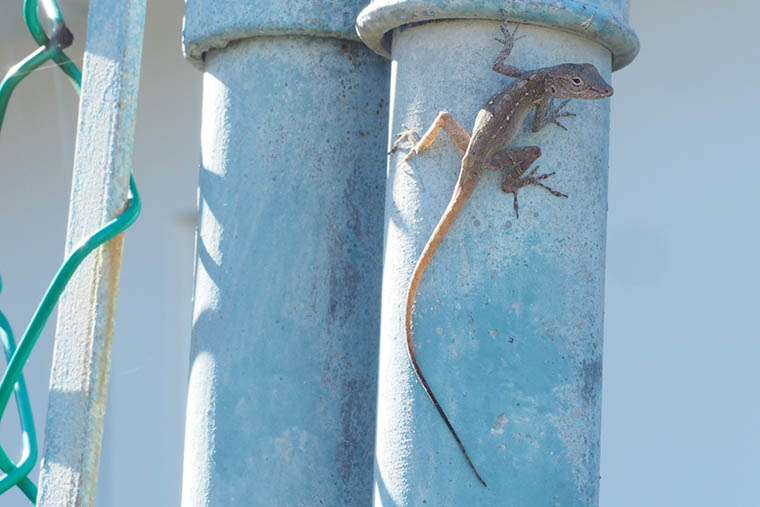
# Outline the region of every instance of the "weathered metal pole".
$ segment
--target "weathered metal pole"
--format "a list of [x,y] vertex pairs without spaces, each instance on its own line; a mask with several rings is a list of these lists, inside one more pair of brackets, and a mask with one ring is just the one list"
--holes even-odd
[[[63,294],[59,305],[46,428],[46,449],[42,462],[37,506],[94,506],[108,387],[111,344],[124,236],[118,236],[99,248],[82,263]],[[145,0],[91,0],[83,74],[66,251],[67,256],[85,238],[122,213],[127,199],[131,166],[145,7]]]
[[[413,322],[420,366],[488,486],[478,482],[411,369],[405,342],[404,315],[407,288],[414,264],[448,202],[458,174],[461,156],[446,135],[441,135],[429,151],[403,162],[407,149],[390,156],[388,169],[374,505],[594,506],[598,498],[609,100],[571,102],[567,109],[578,116],[566,119],[567,131],[552,126],[534,134],[526,125],[513,142],[515,146],[535,145],[541,147],[540,172],[557,171],[550,184],[570,196],[562,200],[535,186],[520,193],[521,214],[516,219],[511,196],[500,190],[504,172],[487,172],[437,251],[420,285]],[[361,12],[356,26],[364,42],[381,54],[392,55],[391,132],[401,132],[403,123],[422,134],[440,110],[447,110],[470,130],[482,103],[512,80],[490,70],[501,47],[496,40],[503,17],[523,23],[508,63],[527,70],[566,62],[593,63],[608,80],[610,71],[629,63],[638,50],[637,40],[626,24],[628,0],[593,1],[377,0]]]
[[184,40],[187,55],[204,73],[200,185],[192,344],[188,398],[182,504],[186,506],[227,505],[367,505],[371,502],[377,354],[379,324],[388,78],[387,63],[358,42],[353,26],[361,1],[228,1],[191,0],[187,1]]

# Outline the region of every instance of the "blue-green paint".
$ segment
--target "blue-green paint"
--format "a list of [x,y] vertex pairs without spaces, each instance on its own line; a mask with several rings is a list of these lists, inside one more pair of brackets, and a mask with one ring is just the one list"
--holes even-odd
[[209,50],[223,48],[233,41],[259,36],[303,35],[355,40],[359,40],[354,28],[357,13],[366,5],[365,0],[301,0],[284,2],[279,0],[236,1],[214,2],[206,0],[186,0],[185,23],[183,34],[183,42],[185,53],[196,66],[202,67],[202,55]]
[[[567,108],[578,116],[564,119],[568,132],[553,126],[532,134],[526,124],[513,142],[515,146],[540,145],[539,172],[557,171],[546,183],[570,196],[562,200],[537,187],[520,190],[521,218],[515,219],[511,197],[500,190],[504,173],[487,172],[437,251],[420,285],[414,317],[414,330],[417,355],[422,370],[488,486],[481,487],[413,373],[406,350],[403,323],[406,292],[413,265],[450,198],[462,157],[443,132],[429,151],[402,163],[407,147],[389,158],[386,204],[386,227],[378,388],[378,410],[374,505],[573,506],[598,505],[600,413],[609,101],[573,101]],[[391,132],[400,132],[402,122],[421,134],[441,110],[448,110],[469,130],[482,103],[512,80],[490,70],[499,47],[499,22],[460,18],[397,28],[389,36],[393,58]],[[609,80],[613,54],[591,37],[524,23],[509,62],[526,70],[566,62],[593,62]]]
[[639,49],[639,41],[632,29],[627,24],[629,0],[591,0],[584,2],[572,0],[375,0],[358,15],[356,29],[361,38],[370,48],[385,56],[390,56],[390,32],[396,28],[418,22],[451,19],[483,19],[500,20],[506,18],[513,21],[555,28],[588,38],[608,48],[612,54],[612,69],[616,70],[625,66],[634,59]]
[[[275,29],[272,33],[228,34],[233,41],[221,49],[205,50],[198,235],[182,505],[368,505],[371,501],[379,325],[388,79],[388,63],[356,41],[334,35],[288,35]],[[217,35],[219,2],[189,2],[185,33],[207,29]],[[302,13],[297,26],[314,21],[302,14],[310,2],[290,2],[278,25],[290,25],[294,13]],[[346,1],[340,18],[354,19],[360,7]],[[245,11],[251,2],[227,2],[230,13]],[[331,23],[334,12],[327,10],[318,23]],[[237,20],[230,16],[230,31]]]

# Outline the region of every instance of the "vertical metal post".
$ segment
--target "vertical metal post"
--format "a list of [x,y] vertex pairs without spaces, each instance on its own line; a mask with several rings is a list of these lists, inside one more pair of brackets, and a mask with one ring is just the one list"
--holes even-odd
[[[598,504],[599,453],[609,101],[573,101],[567,108],[578,116],[566,120],[568,131],[549,127],[534,135],[526,125],[513,142],[515,146],[537,145],[542,148],[541,172],[557,171],[550,184],[570,196],[562,200],[535,186],[520,193],[521,214],[516,219],[511,197],[500,190],[504,173],[487,172],[439,248],[420,285],[414,318],[417,357],[424,374],[489,487],[478,482],[411,369],[406,349],[404,315],[407,286],[416,260],[450,199],[462,157],[445,134],[440,136],[430,150],[404,163],[405,149],[391,156],[388,165],[374,505],[450,505],[589,506]],[[628,0],[582,3],[570,1],[477,1],[377,0],[359,15],[357,29],[365,42],[379,53],[393,56],[391,95],[391,132],[401,132],[403,123],[422,134],[440,110],[447,110],[470,130],[483,103],[511,80],[490,70],[499,51],[499,25],[502,18],[523,22],[509,64],[528,69],[568,62],[591,62],[605,75],[633,59],[638,47],[635,36],[624,23]]]
[[[46,450],[42,461],[38,506],[85,506],[94,505],[108,384],[111,344],[123,242],[121,235],[100,247],[81,265],[62,296],[59,307],[46,428]],[[126,203],[131,166],[145,7],[145,0],[91,0],[90,5],[67,240],[67,255],[84,238],[120,214]]]
[[191,0],[186,5],[184,43],[187,54],[204,72],[199,208],[191,362],[189,383],[182,502],[184,506],[219,505],[369,505],[371,498],[380,289],[388,78],[387,63],[357,41],[353,26],[359,1],[239,1]]

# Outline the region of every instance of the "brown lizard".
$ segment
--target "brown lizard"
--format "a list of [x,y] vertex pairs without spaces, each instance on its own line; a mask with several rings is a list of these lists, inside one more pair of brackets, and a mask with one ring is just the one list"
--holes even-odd
[[[531,110],[536,108],[531,131],[536,132],[552,122],[566,130],[557,118],[575,115],[561,111],[570,99],[600,99],[612,96],[613,90],[592,64],[565,64],[526,71],[504,64],[514,45],[514,32],[509,33],[506,20],[501,27],[504,39],[496,39],[504,45],[497,57],[492,70],[517,79],[508,86],[494,95],[483,105],[476,118],[472,136],[446,111],[440,112],[433,124],[407,155],[404,161],[428,148],[443,128],[463,155],[460,173],[449,203],[422,252],[413,271],[407,295],[405,325],[408,352],[412,366],[425,391],[456,441],[467,462],[480,482],[486,485],[467,453],[463,444],[429,386],[419,367],[414,350],[412,327],[412,315],[418,287],[423,274],[437,248],[476,186],[484,171],[490,169],[497,170],[511,167],[502,184],[503,192],[513,194],[513,206],[518,219],[519,213],[517,194],[520,188],[531,185],[539,186],[557,197],[568,197],[541,182],[555,173],[535,175],[538,166],[524,174],[541,154],[540,148],[536,146],[507,148]],[[398,135],[398,139],[394,144],[394,151],[403,139],[417,137],[409,130]],[[553,104],[554,97],[567,99],[557,106]]]

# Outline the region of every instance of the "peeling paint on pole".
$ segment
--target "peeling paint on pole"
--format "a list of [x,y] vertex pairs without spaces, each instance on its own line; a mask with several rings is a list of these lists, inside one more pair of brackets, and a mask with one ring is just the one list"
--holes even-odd
[[[46,450],[42,462],[37,506],[89,506],[94,505],[108,386],[111,344],[124,235],[113,239],[98,249],[82,263],[63,294],[59,306],[46,429]],[[126,204],[131,167],[145,6],[144,0],[91,0],[90,7],[77,137],[66,253],[77,247],[80,241],[120,214]]]
[[[540,188],[530,187],[520,191],[521,218],[515,218],[511,196],[501,191],[502,172],[487,172],[436,252],[420,284],[414,317],[416,352],[420,366],[488,486],[481,487],[414,374],[405,348],[404,325],[406,291],[415,262],[448,202],[459,171],[461,155],[444,133],[426,153],[403,162],[408,147],[389,157],[386,202],[386,225],[378,389],[378,411],[374,505],[591,506],[598,505],[600,414],[609,113],[610,101],[576,101],[567,108],[578,116],[566,119],[567,132],[550,126],[535,134],[525,124],[512,145],[542,147],[539,172],[555,172],[550,185],[570,196],[559,200]],[[412,1],[392,2],[380,0],[367,7],[359,17],[359,28],[376,34],[369,44],[381,43],[393,56],[391,95],[391,133],[401,132],[403,124],[422,134],[441,110],[447,110],[469,130],[484,101],[512,80],[490,70],[500,48],[498,11],[476,11],[489,2],[467,2],[474,10],[462,16],[463,2]],[[544,22],[522,25],[509,64],[528,69],[568,62],[592,62],[608,80],[614,57],[598,35],[546,28],[554,24],[547,12],[578,7],[578,2],[508,2],[507,15],[533,9],[531,16],[544,11]],[[628,2],[607,2],[594,8],[613,7],[614,18],[624,20]],[[637,52],[637,43],[619,47],[621,55]],[[382,33],[383,22],[391,31]]]

